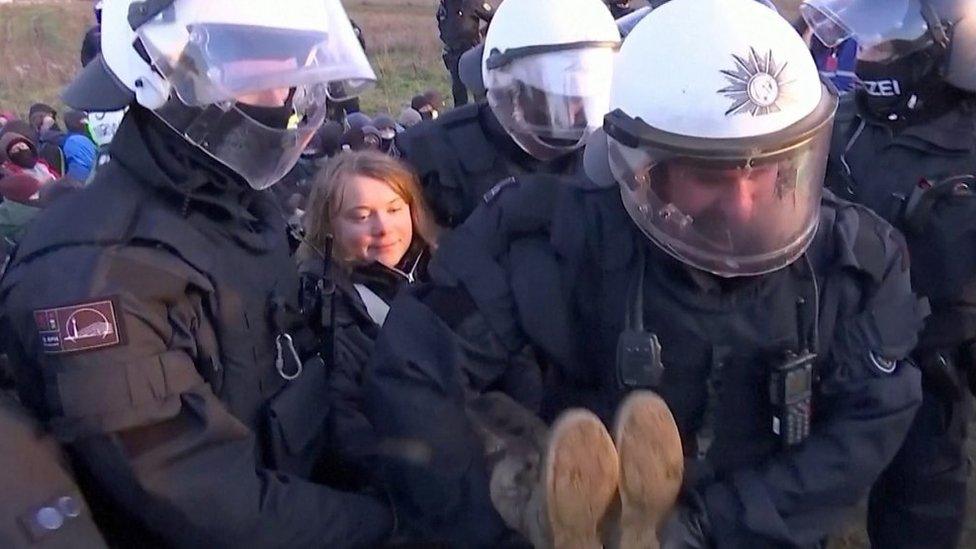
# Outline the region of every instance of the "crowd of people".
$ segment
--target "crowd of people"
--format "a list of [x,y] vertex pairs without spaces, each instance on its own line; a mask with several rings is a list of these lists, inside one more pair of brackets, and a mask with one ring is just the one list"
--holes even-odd
[[575,0],[442,0],[436,13],[455,106],[430,89],[397,113],[361,113],[356,97],[375,80],[362,35],[337,0],[103,0],[82,48],[82,73],[64,90],[65,114],[40,102],[22,114],[0,111],[0,225],[4,244],[0,286],[0,437],[8,442],[0,456],[0,545],[19,547],[371,547],[702,548],[822,547],[866,497],[871,545],[884,548],[957,547],[966,522],[967,439],[976,385],[976,263],[971,248],[976,201],[976,0],[889,1],[803,0],[801,21],[788,21],[763,0],[672,0],[633,10],[627,1]]

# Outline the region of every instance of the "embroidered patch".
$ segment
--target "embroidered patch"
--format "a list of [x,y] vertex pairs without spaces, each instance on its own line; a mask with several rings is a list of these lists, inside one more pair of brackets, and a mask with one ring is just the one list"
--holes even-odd
[[749,56],[743,57],[733,54],[736,70],[721,70],[730,85],[717,91],[734,101],[725,114],[727,116],[748,113],[754,116],[760,116],[781,111],[780,104],[786,94],[782,91],[793,82],[785,80],[784,71],[789,63],[779,65],[774,61],[772,51],[761,57],[755,50],[750,48]]
[[887,359],[883,357],[875,351],[870,351],[869,356],[872,363],[877,369],[886,374],[890,374],[894,372],[897,367],[897,361],[892,359]]
[[48,354],[58,354],[89,350],[114,346],[122,343],[122,336],[113,302],[109,300],[108,300],[34,311],[35,322],[44,352]]

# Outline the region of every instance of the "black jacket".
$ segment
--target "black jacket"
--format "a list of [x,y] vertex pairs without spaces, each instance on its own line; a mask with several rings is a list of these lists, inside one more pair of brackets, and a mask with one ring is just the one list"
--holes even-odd
[[[322,308],[311,313],[320,325],[321,348],[329,368],[329,399],[332,405],[328,423],[331,443],[327,466],[322,470],[334,484],[353,489],[369,487],[378,478],[375,472],[378,449],[375,435],[363,411],[362,392],[368,362],[383,319],[375,317],[376,312],[364,302],[363,293],[366,289],[385,304],[389,304],[403,287],[426,281],[429,252],[417,239],[396,268],[389,268],[379,263],[356,267],[351,271],[330,267],[325,275],[325,263],[318,257],[303,260],[299,267],[305,287],[334,287],[334,297],[319,296],[319,302],[311,307]],[[326,275],[330,281],[322,281]]]
[[480,42],[482,38],[481,22],[490,23],[495,10],[487,0],[441,0],[436,15],[440,37],[447,50],[463,52]]
[[299,368],[285,334],[297,334],[289,320],[298,298],[298,276],[288,254],[281,215],[268,193],[251,190],[245,182],[188,145],[149,111],[132,106],[111,145],[112,161],[101,168],[93,184],[50,207],[25,236],[0,287],[0,321],[11,352],[21,396],[70,450],[83,475],[99,524],[113,543],[124,545],[305,547],[370,545],[382,539],[392,527],[386,506],[365,497],[341,493],[310,480],[310,473],[322,451],[328,406],[323,368],[310,363],[295,381],[284,380]]
[[949,350],[976,339],[976,183],[976,101],[966,100],[934,119],[908,126],[898,131],[863,114],[852,97],[848,106],[853,116],[838,119],[834,135],[827,183],[838,195],[866,206],[904,232],[911,259],[913,288],[930,300],[932,310],[919,345],[921,350],[932,349]]
[[435,120],[424,121],[397,135],[395,145],[401,157],[417,171],[427,203],[441,226],[454,227],[462,223],[481,202],[485,193],[500,181],[512,176],[527,174],[574,174],[580,169],[582,154],[581,150],[547,162],[540,161],[527,154],[508,135],[486,103],[466,105],[452,110]]
[[[432,536],[471,546],[495,546],[507,533],[489,498],[486,459],[464,406],[470,392],[504,391],[549,420],[568,407],[586,406],[608,422],[627,391],[615,367],[617,347],[630,302],[628,286],[645,266],[643,322],[659,337],[665,371],[658,390],[674,412],[689,461],[687,482],[712,523],[712,538],[718,547],[814,547],[840,526],[899,447],[921,400],[920,373],[903,360],[914,345],[925,307],[911,293],[906,260],[898,234],[871,212],[827,196],[823,202],[818,232],[805,257],[780,271],[756,279],[719,283],[709,276],[696,276],[653,247],[634,226],[621,203],[618,189],[582,192],[555,178],[534,177],[507,185],[442,242],[430,267],[432,283],[411,289],[396,300],[375,348],[366,393],[367,414],[381,440],[411,440],[428,451],[424,460],[408,454],[387,456],[385,468],[407,523]],[[817,351],[812,434],[799,446],[783,451],[773,433],[770,374],[785,352],[810,346]],[[519,359],[527,346],[539,357],[535,369]],[[714,437],[708,450],[697,443],[709,430]],[[541,404],[534,406],[526,388],[534,389]]]

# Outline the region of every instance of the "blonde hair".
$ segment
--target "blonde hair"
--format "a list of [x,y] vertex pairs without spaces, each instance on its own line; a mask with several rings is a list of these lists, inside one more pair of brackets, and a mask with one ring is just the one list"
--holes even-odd
[[[324,256],[327,241],[334,235],[335,221],[341,210],[341,203],[346,185],[356,176],[368,177],[385,183],[409,206],[414,238],[420,238],[431,250],[435,249],[440,228],[434,223],[430,211],[423,198],[418,178],[414,171],[401,161],[377,151],[346,151],[340,153],[329,161],[328,165],[314,180],[304,220],[305,240],[298,254],[307,258],[312,252]],[[348,260],[337,255],[337,251],[333,248],[333,257],[344,267],[350,267]]]

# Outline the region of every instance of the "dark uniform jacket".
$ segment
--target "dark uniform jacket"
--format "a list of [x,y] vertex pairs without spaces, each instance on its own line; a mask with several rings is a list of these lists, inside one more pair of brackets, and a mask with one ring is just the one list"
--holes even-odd
[[[377,343],[367,381],[366,410],[381,440],[417,442],[426,451],[389,459],[385,470],[406,523],[427,529],[425,534],[473,546],[495,546],[507,533],[488,496],[488,475],[479,439],[465,411],[466,393],[502,390],[549,419],[570,406],[586,406],[608,422],[627,390],[614,366],[618,341],[630,301],[628,288],[645,264],[643,322],[659,338],[665,371],[659,391],[674,412],[690,462],[686,480],[711,522],[712,540],[720,547],[814,546],[839,527],[901,444],[921,397],[919,372],[901,361],[913,346],[926,307],[910,292],[908,266],[900,239],[891,227],[863,208],[825,196],[817,236],[804,257],[788,267],[764,277],[722,282],[676,263],[641,236],[624,210],[617,190],[579,191],[556,179],[535,177],[492,192],[487,204],[443,241],[429,268],[433,282],[404,293],[396,300]],[[799,446],[784,452],[773,433],[769,373],[785,352],[810,345],[818,352],[811,435]],[[528,346],[539,359],[537,369],[517,360]],[[542,403],[534,407],[526,388],[533,388]]]
[[446,50],[462,52],[479,43],[482,38],[481,22],[490,23],[494,12],[492,5],[486,0],[441,0],[436,15],[440,37]]
[[391,517],[383,505],[365,497],[338,492],[307,478],[321,450],[328,408],[323,368],[312,365],[291,382],[300,364],[291,348],[287,311],[298,301],[298,276],[288,255],[281,215],[269,194],[257,191],[185,143],[149,112],[137,107],[130,109],[112,145],[112,158],[88,188],[53,205],[25,236],[0,288],[0,312],[22,398],[72,452],[102,529],[116,544],[227,547],[324,547],[372,545],[391,529]]
[[852,109],[856,103],[852,98],[848,106],[854,113],[845,119],[839,119],[833,139],[828,184],[838,195],[866,206],[904,232],[912,260],[912,280],[914,289],[929,299],[933,310],[920,341],[920,350],[953,350],[965,342],[976,339],[976,222],[976,102],[970,100],[928,122],[909,126],[898,132]]
[[411,165],[418,173],[426,200],[440,226],[454,227],[462,223],[479,204],[484,194],[500,181],[512,176],[533,173],[570,175],[578,171],[581,162],[582,150],[548,162],[539,161],[522,150],[503,129],[488,104],[468,104],[452,110],[435,120],[421,122],[396,137],[395,146],[402,159]]
[[7,548],[93,548],[106,547],[57,442],[7,393],[0,391],[0,437],[4,448],[0,455],[0,483],[3,487],[3,494],[0,498],[0,546]]

